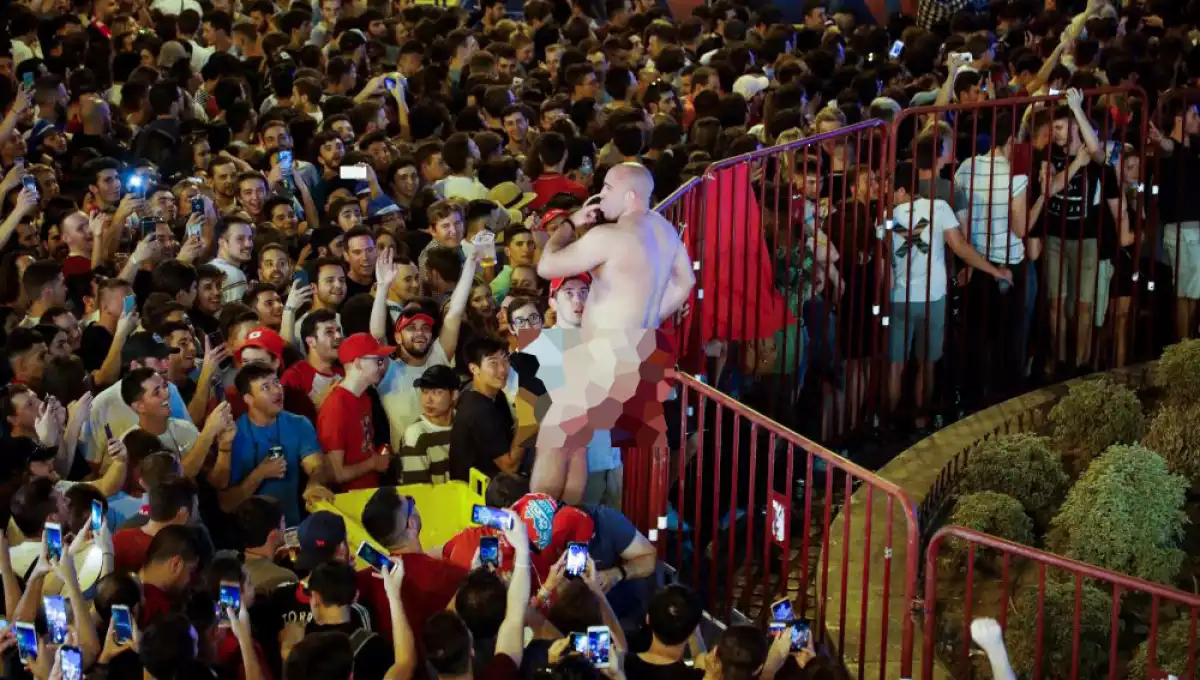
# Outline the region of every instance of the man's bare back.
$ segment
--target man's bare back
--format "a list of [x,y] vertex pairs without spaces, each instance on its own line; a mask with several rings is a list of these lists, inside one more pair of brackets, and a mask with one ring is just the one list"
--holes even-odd
[[664,297],[672,282],[675,261],[680,258],[687,259],[686,250],[672,225],[657,213],[649,212],[641,215],[626,217],[613,224],[597,226],[588,235],[595,233],[595,247],[604,249],[604,263],[592,271],[593,281],[582,320],[582,329],[657,329],[664,317],[674,313],[675,309],[663,309]]

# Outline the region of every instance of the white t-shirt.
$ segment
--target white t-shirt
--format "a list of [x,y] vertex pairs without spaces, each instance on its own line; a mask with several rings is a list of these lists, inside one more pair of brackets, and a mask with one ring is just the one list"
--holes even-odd
[[965,160],[957,169],[954,179],[955,185],[971,193],[971,212],[970,239],[974,248],[991,262],[1002,265],[1015,265],[1023,261],[1025,252],[1022,239],[1010,232],[1009,207],[1012,200],[1028,188],[1028,177],[1024,175],[1013,176],[1009,161],[1001,156],[984,155]]
[[892,223],[877,227],[878,237],[890,246],[893,275],[892,302],[915,302],[919,303],[937,301],[947,295],[947,274],[945,256],[945,232],[958,228],[958,220],[951,206],[944,201],[919,198],[912,202],[894,207]]
[[[174,453],[181,459],[195,444],[199,436],[199,431],[191,422],[169,417],[166,431],[158,437],[165,450]],[[127,432],[135,428],[131,428],[119,436],[123,438]]]
[[[121,394],[121,382],[118,381],[103,391],[93,399],[89,415],[90,442],[86,450],[86,458],[91,462],[101,462],[105,456],[108,438],[105,429],[106,423],[115,436],[121,436],[138,426],[139,419],[136,413],[125,403]],[[186,404],[173,383],[168,383],[168,388],[171,407],[171,420],[189,420]]]
[[377,388],[390,426],[393,450],[399,451],[403,442],[404,434],[409,425],[417,421],[422,414],[419,392],[412,384],[430,367],[438,365],[447,366],[453,365],[436,337],[433,342],[424,364],[419,366],[411,366],[404,362],[396,359],[391,360],[387,372]]
[[433,188],[444,198],[462,198],[466,200],[479,200],[487,198],[488,190],[479,180],[473,177],[450,176],[435,183]]
[[222,271],[225,276],[222,289],[222,303],[240,302],[247,288],[247,279],[241,269],[234,264],[218,257],[212,259],[209,263]]

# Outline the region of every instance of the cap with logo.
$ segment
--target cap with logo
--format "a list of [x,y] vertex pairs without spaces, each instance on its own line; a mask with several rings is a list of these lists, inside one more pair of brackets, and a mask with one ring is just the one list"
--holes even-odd
[[551,279],[549,290],[549,297],[553,298],[565,282],[572,280],[579,280],[589,287],[592,283],[592,277],[589,273],[585,272],[574,276],[557,278]]
[[369,333],[354,333],[343,340],[338,350],[338,358],[343,365],[347,365],[361,358],[368,357],[389,357],[395,351],[395,347],[381,344]]
[[298,538],[300,546],[296,561],[297,570],[310,571],[319,564],[333,558],[338,548],[347,538],[345,522],[341,516],[329,511],[317,511],[304,520],[298,527]]
[[150,358],[161,359],[180,352],[180,350],[169,347],[160,335],[146,331],[139,331],[130,335],[122,348],[122,364],[127,367],[131,361],[143,361]]
[[237,358],[241,361],[241,354],[248,347],[263,349],[275,357],[276,361],[282,361],[285,344],[281,336],[274,330],[268,327],[257,327],[248,333],[243,343],[237,350]]

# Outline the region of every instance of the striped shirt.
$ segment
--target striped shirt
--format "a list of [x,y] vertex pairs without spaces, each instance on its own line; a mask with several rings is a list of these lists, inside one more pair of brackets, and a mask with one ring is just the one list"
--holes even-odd
[[401,484],[429,483],[440,484],[449,480],[449,453],[451,438],[451,425],[442,426],[434,424],[423,415],[418,420],[408,426],[404,433],[403,445],[399,457]]

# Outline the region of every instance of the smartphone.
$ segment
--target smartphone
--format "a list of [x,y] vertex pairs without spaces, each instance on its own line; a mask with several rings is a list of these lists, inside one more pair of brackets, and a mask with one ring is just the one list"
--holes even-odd
[[27,664],[31,663],[37,660],[38,656],[38,637],[36,629],[32,623],[18,622],[14,626],[17,640],[20,660]]
[[383,553],[367,542],[363,541],[356,552],[356,556],[363,560],[377,570],[382,571],[384,567],[389,567],[393,564],[391,558]]
[[278,152],[278,164],[282,172],[286,175],[292,169],[293,163],[293,151],[285,149]]
[[471,519],[473,523],[507,531],[512,528],[512,522],[511,517],[507,512],[486,506],[480,505],[474,505],[472,511]]
[[569,649],[583,656],[588,656],[588,634],[574,632],[569,634]]
[[610,656],[611,648],[611,630],[605,626],[593,626],[588,628],[588,658],[594,668],[601,669],[609,668],[611,664]]
[[43,605],[52,644],[63,644],[66,640],[68,629],[66,602],[63,596],[44,596]]
[[291,548],[299,549],[300,545],[298,534],[298,528],[292,527],[294,528],[286,528],[284,535],[285,545]]
[[790,623],[794,618],[794,614],[792,602],[787,598],[783,598],[772,603],[771,607],[772,617],[772,621]]
[[345,166],[340,166],[340,178],[344,180],[350,180],[363,181],[367,179],[367,171],[365,166],[359,165],[353,165]]
[[124,297],[123,315],[128,315],[134,313],[136,310],[137,299],[135,294],[130,294]]
[[131,194],[136,198],[144,198],[144,185],[145,181],[139,173],[133,173],[128,180],[129,192]]
[[224,338],[220,331],[216,331],[218,332],[209,333],[207,337],[210,345],[213,347],[219,346],[219,345],[224,343]]
[[905,46],[904,42],[900,40],[896,40],[892,45],[889,52],[889,57],[893,59],[898,58],[903,51]]
[[386,90],[390,91],[395,89],[397,84],[396,80],[390,77],[384,79],[384,86]]
[[133,627],[131,613],[128,606],[124,605],[113,605],[111,609],[113,621],[115,638],[118,643],[126,642],[133,639]]
[[31,88],[34,86],[35,81],[34,72],[28,71],[23,74],[23,82],[26,88]]
[[7,631],[10,627],[9,623],[6,619],[0,618],[0,635]]
[[91,527],[94,534],[99,532],[102,527],[104,516],[104,511],[103,504],[98,500],[93,500],[91,504]]
[[38,187],[36,179],[30,175],[26,175],[22,177],[22,183],[24,188],[35,194],[38,194]]
[[75,647],[65,646],[59,649],[59,657],[62,680],[82,680],[82,659],[81,650]]
[[157,220],[152,217],[144,217],[140,219],[139,228],[140,239],[144,239],[156,233],[157,229]]
[[956,53],[955,56],[959,61],[964,61],[970,63],[974,61],[973,54],[968,52],[962,52],[960,53]]
[[202,237],[202,224],[192,224],[187,226],[187,232],[186,236],[189,238],[196,238],[198,239]]
[[47,549],[49,556],[52,560],[57,560],[62,558],[62,531],[60,523],[45,523],[45,530]]
[[1049,88],[1048,92],[1050,96],[1056,96],[1060,94],[1061,92],[1060,90],[1053,88]]
[[485,566],[500,567],[499,538],[494,536],[485,536],[480,538],[479,554],[480,564]]
[[310,283],[307,271],[302,268],[294,271],[293,276],[293,282],[298,283],[303,287],[307,287]]
[[190,204],[191,214],[203,214],[205,211],[205,207],[203,199],[199,197],[191,198]]
[[233,584],[228,584],[222,583],[219,587],[220,618],[223,622],[228,620],[226,609],[231,608],[238,612],[241,608],[241,597],[240,586]]
[[808,647],[810,641],[811,629],[809,620],[805,619],[797,619],[792,622],[793,631],[792,652],[799,651]]
[[578,578],[582,576],[586,569],[588,554],[588,548],[586,543],[578,542],[572,542],[568,544],[566,567],[565,571],[568,578]]

